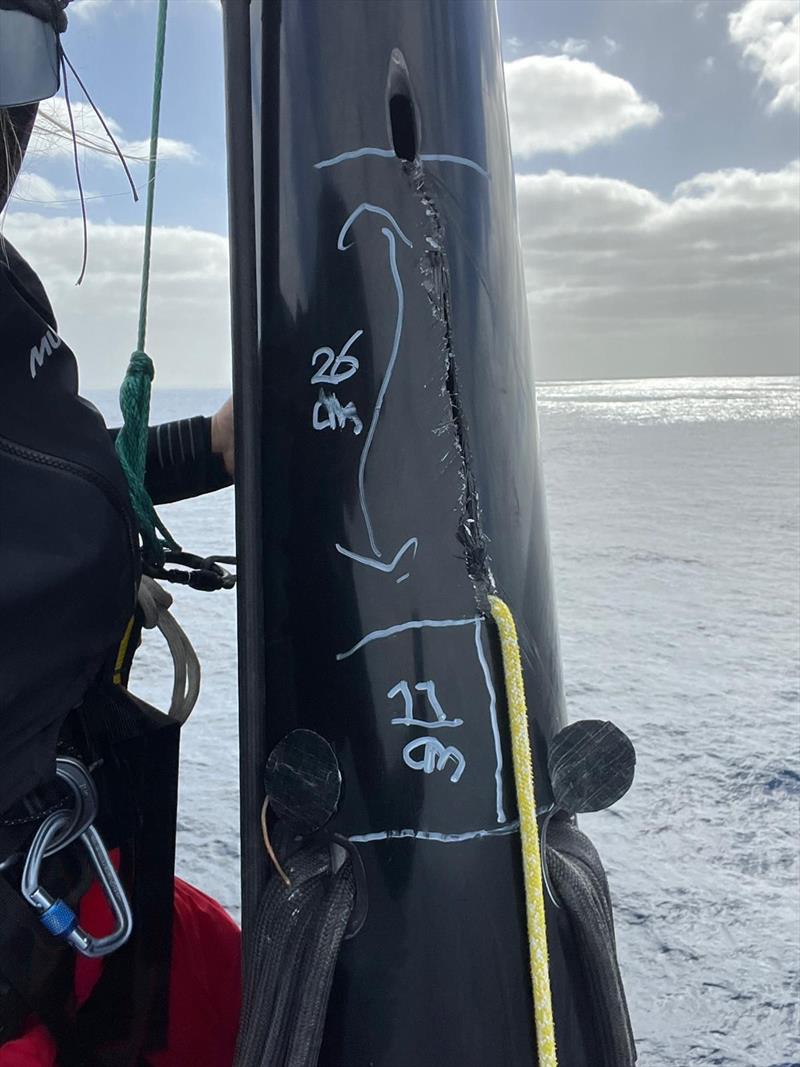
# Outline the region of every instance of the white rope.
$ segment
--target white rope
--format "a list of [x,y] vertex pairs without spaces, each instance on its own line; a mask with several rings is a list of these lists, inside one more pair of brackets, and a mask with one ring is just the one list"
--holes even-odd
[[173,601],[172,596],[151,577],[143,575],[139,589],[139,604],[142,611],[144,628],[149,629],[157,628],[165,638],[173,660],[174,676],[171,702],[168,716],[182,724],[187,720],[197,701],[200,689],[201,671],[198,657],[186,634],[170,612]]

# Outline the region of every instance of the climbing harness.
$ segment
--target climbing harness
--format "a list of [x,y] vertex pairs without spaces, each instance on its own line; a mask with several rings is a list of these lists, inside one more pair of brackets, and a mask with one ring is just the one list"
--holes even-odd
[[[25,859],[20,886],[23,897],[40,912],[39,920],[49,933],[68,942],[78,953],[91,958],[99,958],[110,954],[125,944],[131,933],[133,924],[130,906],[102,839],[93,824],[97,809],[97,794],[91,775],[77,759],[57,759],[57,776],[68,784],[73,794],[74,806],[72,810],[58,810],[47,815],[36,832]],[[115,919],[115,927],[111,934],[97,939],[80,927],[75,912],[63,899],[53,897],[39,882],[42,861],[77,840],[84,846]]]

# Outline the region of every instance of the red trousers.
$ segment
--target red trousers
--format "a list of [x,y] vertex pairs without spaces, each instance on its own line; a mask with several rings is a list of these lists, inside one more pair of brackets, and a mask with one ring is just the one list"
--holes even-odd
[[[151,1067],[230,1067],[234,1054],[241,995],[240,960],[240,930],[218,903],[180,879],[175,880],[170,1013],[167,1049],[147,1057]],[[33,1019],[27,1032],[17,1039],[0,1046],[0,1067],[58,1067],[58,1052],[50,1032]],[[95,884],[81,901],[80,924],[98,937],[110,932],[111,916],[101,892]],[[101,973],[103,962],[78,956],[76,962],[76,997],[79,1005],[88,998]]]

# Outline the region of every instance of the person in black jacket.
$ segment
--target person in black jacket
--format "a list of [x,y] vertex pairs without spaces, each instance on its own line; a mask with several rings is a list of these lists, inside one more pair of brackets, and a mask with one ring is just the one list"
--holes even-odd
[[[238,1007],[239,933],[220,907],[172,877],[177,761],[177,726],[131,697],[120,681],[128,664],[141,570],[138,532],[113,437],[96,408],[79,394],[77,360],[62,336],[41,281],[15,248],[0,237],[0,567],[0,1067],[7,1048],[14,1064],[139,1065],[160,1048],[158,1063],[216,1067],[232,1061]],[[102,907],[86,892],[93,872],[78,843],[56,850],[41,870],[55,903],[38,913],[24,893],[21,872],[33,839],[50,817],[74,803],[56,776],[57,757],[84,762],[100,795],[97,815],[133,910],[133,936],[87,979],[85,961],[55,936],[69,937],[76,921],[108,922]],[[66,0],[0,0],[0,212],[5,207],[31,134],[39,100],[56,92]],[[155,504],[191,497],[231,484],[234,472],[232,403],[229,399],[212,418],[199,416],[149,429],[146,486]]]
[[[20,742],[27,744],[26,767],[17,772],[14,765],[22,756],[6,735],[20,716],[12,712],[26,682],[21,678],[10,695],[8,678],[26,673],[31,654],[40,666],[43,646],[63,650],[63,657],[73,656],[65,632],[86,638],[83,653],[74,655],[76,685],[65,684],[62,655],[54,672],[63,695],[59,700],[42,700],[42,667],[30,665],[30,677],[36,681],[36,704],[51,708],[78,699],[97,661],[98,649],[90,634],[101,631],[117,640],[120,625],[124,629],[132,607],[129,592],[105,584],[106,604],[90,604],[86,589],[101,590],[91,570],[83,571],[75,558],[74,584],[95,624],[60,626],[60,634],[49,636],[38,622],[37,638],[27,634],[22,619],[48,615],[48,592],[66,588],[65,574],[52,572],[48,578],[33,550],[32,525],[56,531],[78,521],[78,496],[63,517],[57,512],[59,494],[43,492],[41,517],[35,514],[36,499],[29,468],[33,452],[90,469],[113,484],[116,497],[127,498],[127,488],[112,445],[116,430],[107,431],[98,411],[78,393],[78,368],[75,356],[62,337],[41,281],[8,240],[0,242],[0,334],[4,380],[0,406],[0,474],[9,502],[1,508],[3,556],[21,580],[19,592],[6,588],[0,595],[5,623],[12,625],[16,639],[0,642],[0,811],[34,784],[43,759],[35,746],[28,745],[36,716],[28,717]],[[145,485],[155,505],[219,490],[234,481],[234,432],[233,405],[229,398],[213,417],[199,416],[149,428]],[[36,105],[0,108],[0,211],[9,196],[35,121]],[[97,551],[97,573],[123,574],[135,566]],[[51,560],[67,561],[54,544]],[[103,532],[98,526],[92,540],[100,541]],[[17,482],[29,488],[20,494],[15,488]],[[93,505],[84,508],[93,523]],[[29,451],[28,460],[21,460],[20,449]],[[13,462],[16,474],[3,468]],[[31,588],[26,588],[24,575],[29,574]],[[51,730],[45,743],[52,749]],[[19,463],[29,464],[21,475]],[[32,609],[41,600],[42,609]]]

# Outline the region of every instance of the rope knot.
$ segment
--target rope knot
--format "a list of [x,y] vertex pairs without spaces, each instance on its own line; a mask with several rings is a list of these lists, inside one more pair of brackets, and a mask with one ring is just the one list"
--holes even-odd
[[146,377],[151,383],[154,377],[154,365],[152,359],[143,351],[137,350],[132,353],[130,359],[127,373],[131,376],[135,375]]
[[116,440],[116,450],[128,482],[131,502],[141,534],[144,560],[156,567],[163,566],[166,548],[176,552],[179,547],[156,513],[145,484],[151,385],[154,377],[154,364],[143,350],[145,343],[152,232],[154,193],[167,12],[167,0],[159,0],[152,118],[151,127],[147,201],[144,234],[144,248],[137,342],[137,348],[130,357],[128,368],[120,389],[119,400],[124,423]]

